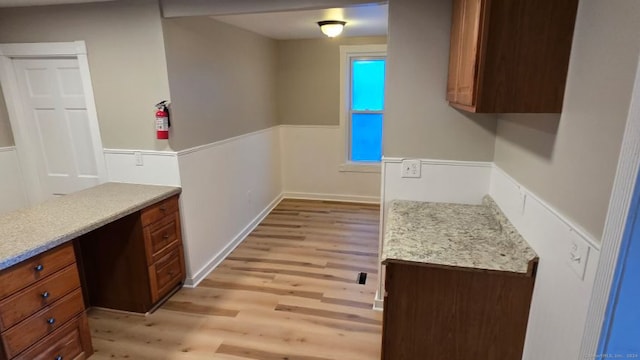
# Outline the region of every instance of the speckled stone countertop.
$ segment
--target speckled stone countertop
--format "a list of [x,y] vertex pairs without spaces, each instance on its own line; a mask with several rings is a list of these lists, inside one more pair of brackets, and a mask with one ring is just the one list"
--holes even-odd
[[387,263],[393,261],[425,263],[435,265],[521,273],[525,274],[530,273],[532,262],[537,261],[537,255],[516,230],[489,196],[485,196],[482,205],[471,205],[394,200],[391,204],[386,221],[382,254],[382,262]]
[[114,183],[106,183],[62,197],[49,200],[35,206],[0,215],[0,270],[7,268],[19,262],[41,253],[97,228],[142,209],[154,203],[181,192],[180,188],[175,187]]

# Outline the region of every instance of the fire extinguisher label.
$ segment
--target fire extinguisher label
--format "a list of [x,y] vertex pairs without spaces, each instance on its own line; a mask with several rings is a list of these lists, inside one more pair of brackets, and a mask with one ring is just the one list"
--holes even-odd
[[168,118],[166,117],[162,117],[164,118],[156,118],[156,130],[159,131],[168,131],[169,128],[168,123]]

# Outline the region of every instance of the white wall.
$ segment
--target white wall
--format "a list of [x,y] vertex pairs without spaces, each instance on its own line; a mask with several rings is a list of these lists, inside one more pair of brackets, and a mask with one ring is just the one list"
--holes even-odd
[[[599,243],[578,226],[568,220],[555,209],[543,201],[496,166],[493,171],[489,193],[521,234],[538,254],[540,259],[532,301],[523,358],[527,360],[550,359],[578,359],[580,346],[588,312],[588,307],[592,292],[599,256]],[[589,248],[584,280],[570,267],[569,253],[570,241],[576,241]]]
[[[181,184],[178,163],[178,157],[176,152],[165,151],[132,150],[116,149],[105,149],[104,153],[108,176],[108,181],[115,182],[133,183],[153,185],[180,186]],[[136,160],[136,153],[142,160],[141,166]]]
[[23,179],[15,147],[0,147],[0,214],[25,207],[28,204],[24,187],[23,186]]
[[279,201],[282,187],[279,142],[280,136],[278,126],[179,152],[178,160],[183,191],[181,197],[181,208],[184,241],[187,261],[187,285],[195,285],[207,275],[261,220]]
[[[552,359],[577,359],[584,329],[599,256],[599,244],[588,233],[565,217],[492,163],[484,162],[457,162],[434,160],[422,160],[422,179],[404,179],[400,177],[400,159],[386,159],[383,163],[383,206],[393,199],[478,204],[484,195],[490,194],[508,218],[537,253],[540,259],[533,296],[525,344],[523,360]],[[575,272],[570,265],[569,255],[570,241],[574,241],[588,248],[585,273],[583,278]],[[380,289],[375,304],[381,306]],[[384,288],[382,275],[379,289]]]
[[281,125],[282,182],[284,195],[288,197],[315,198],[338,200],[373,202],[378,202],[380,198],[380,172],[367,173],[342,171],[340,166],[346,161],[342,158],[346,144],[339,126],[289,125]]

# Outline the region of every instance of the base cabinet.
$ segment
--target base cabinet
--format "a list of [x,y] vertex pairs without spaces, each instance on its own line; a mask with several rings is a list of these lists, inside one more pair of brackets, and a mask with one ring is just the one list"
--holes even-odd
[[510,360],[521,359],[535,277],[521,274],[436,267],[427,265],[389,262],[386,266],[386,292],[384,304],[382,359],[389,360],[438,359],[457,360]]
[[76,248],[81,254],[81,265],[85,285],[85,295],[87,299],[87,305],[132,312],[145,313],[151,311],[160,301],[183,283],[185,278],[185,269],[178,204],[178,197],[174,196],[102,227],[77,239]]
[[73,240],[0,271],[0,360],[82,360],[91,356],[93,351],[86,313],[86,308],[93,306],[142,313],[150,311],[181,286],[185,278],[185,268],[177,194],[89,232]]
[[29,259],[7,269],[0,271],[0,322],[0,360],[17,359],[25,360],[42,359],[83,359],[89,357],[93,352],[85,311],[85,306],[73,246],[68,243]]

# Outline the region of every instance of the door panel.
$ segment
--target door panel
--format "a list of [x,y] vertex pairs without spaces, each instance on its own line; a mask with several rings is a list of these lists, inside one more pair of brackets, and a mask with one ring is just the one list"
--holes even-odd
[[98,164],[95,155],[87,108],[84,96],[82,79],[77,59],[73,58],[63,59],[13,59],[14,66],[25,115],[21,120],[27,133],[27,150],[31,153],[37,164],[40,183],[45,198],[67,194],[99,184]]

